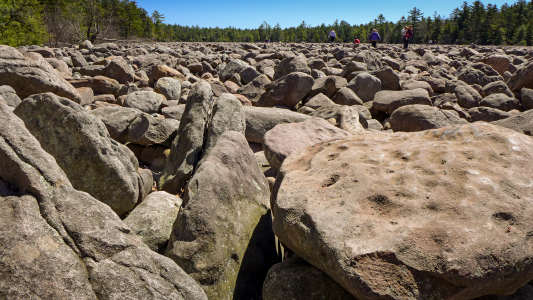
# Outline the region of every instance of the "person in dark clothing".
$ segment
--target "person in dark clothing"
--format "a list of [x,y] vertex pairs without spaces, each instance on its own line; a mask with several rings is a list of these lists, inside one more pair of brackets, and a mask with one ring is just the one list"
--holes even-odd
[[380,40],[381,40],[381,38],[376,29],[373,29],[373,32],[370,34],[369,39],[371,41],[372,45],[372,47],[376,48],[377,41]]
[[334,30],[332,28],[328,36],[328,37],[331,43],[333,43],[336,38],[336,34]]
[[403,39],[404,43],[404,49],[407,49],[408,47],[408,45],[413,35],[413,27],[414,26],[410,25],[405,33],[405,35]]

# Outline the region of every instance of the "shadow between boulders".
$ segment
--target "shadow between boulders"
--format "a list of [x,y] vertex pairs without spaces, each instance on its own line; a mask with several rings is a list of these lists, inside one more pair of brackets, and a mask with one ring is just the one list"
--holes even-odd
[[262,287],[268,271],[273,265],[281,261],[278,256],[278,252],[276,246],[276,242],[272,227],[272,217],[270,209],[266,214],[262,216],[255,228],[244,255],[236,282],[233,297],[234,300],[240,300],[244,299],[248,300],[253,299],[255,300],[262,299]]

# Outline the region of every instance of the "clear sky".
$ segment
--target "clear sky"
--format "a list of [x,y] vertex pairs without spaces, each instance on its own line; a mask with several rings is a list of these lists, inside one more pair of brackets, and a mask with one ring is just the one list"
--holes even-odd
[[[403,16],[407,17],[408,11],[415,7],[419,8],[425,16],[433,16],[435,11],[440,15],[448,17],[453,9],[461,6],[464,0],[422,1],[377,0],[373,1],[347,0],[321,0],[294,1],[286,0],[270,0],[266,1],[246,0],[219,1],[213,0],[136,0],[137,4],[150,14],[155,10],[164,15],[166,24],[174,24],[205,27],[217,27],[258,28],[264,20],[272,27],[279,23],[282,28],[297,26],[303,21],[312,26],[316,26],[323,23],[327,25],[333,23],[337,18],[339,22],[344,20],[351,24],[365,24],[375,19],[379,14],[383,14],[387,21],[397,21]],[[502,1],[480,1],[485,4],[496,4],[499,8],[503,3],[514,4],[516,0]],[[470,4],[474,1],[466,1]]]

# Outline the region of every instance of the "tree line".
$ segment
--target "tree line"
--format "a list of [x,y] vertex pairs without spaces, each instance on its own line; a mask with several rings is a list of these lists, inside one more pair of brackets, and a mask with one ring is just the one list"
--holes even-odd
[[384,43],[400,43],[402,38],[400,33],[402,28],[408,24],[414,26],[413,43],[426,43],[430,41],[443,44],[516,45],[533,45],[533,3],[520,0],[511,5],[505,4],[500,7],[490,4],[484,5],[481,1],[465,2],[445,17],[436,13],[428,16],[415,7],[395,22],[386,20],[381,13],[372,21],[366,24],[350,24],[346,21],[335,20],[332,24],[312,26],[304,21],[296,27],[281,28],[278,22],[274,27],[264,22],[257,28],[251,29],[187,26],[167,24],[162,13],[155,11],[150,14],[133,0],[0,0],[0,44],[15,46],[45,43],[54,46],[76,43],[86,39],[93,42],[107,40],[158,41],[259,42],[268,38],[273,42],[326,42],[330,29],[335,29],[338,42],[352,42],[356,37],[365,42],[372,29],[378,29]]

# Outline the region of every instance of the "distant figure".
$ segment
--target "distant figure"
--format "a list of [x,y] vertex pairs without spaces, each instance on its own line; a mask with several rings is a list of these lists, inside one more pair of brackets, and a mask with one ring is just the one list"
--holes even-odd
[[431,40],[429,40],[429,44],[433,44],[433,41]]
[[265,43],[269,43],[270,41],[269,37],[267,37],[266,36]]
[[329,33],[328,37],[331,43],[333,43],[336,38],[336,34],[334,30],[332,28],[331,31]]
[[356,37],[354,41],[354,44],[360,44],[360,40]]
[[206,38],[204,37],[202,39],[204,43],[206,40]]
[[410,24],[407,30],[403,39],[404,43],[404,49],[407,49],[411,38],[412,38],[413,34],[413,26],[411,25]]
[[377,41],[380,40],[381,42],[381,38],[376,29],[373,29],[373,31],[370,35],[368,39],[371,41],[372,45],[372,47],[376,48]]
[[404,41],[406,34],[408,30],[408,26],[404,26],[404,27],[401,32],[402,36],[402,41]]

